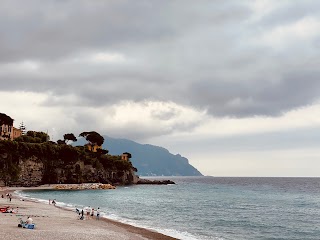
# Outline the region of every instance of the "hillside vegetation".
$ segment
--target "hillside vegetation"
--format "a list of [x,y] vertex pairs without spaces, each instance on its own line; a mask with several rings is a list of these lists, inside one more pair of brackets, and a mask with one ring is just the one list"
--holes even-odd
[[[131,161],[127,161],[121,160],[121,156],[117,155],[109,155],[107,150],[100,149],[96,152],[90,151],[86,146],[80,146],[74,147],[65,143],[71,139],[60,140],[59,144],[48,140],[47,133],[30,131],[27,134],[18,138],[13,141],[7,140],[0,140],[0,179],[7,185],[19,185],[28,186],[41,184],[58,183],[72,183],[93,182],[112,183],[125,184],[132,183],[136,169],[132,166]],[[84,132],[83,136],[88,138],[88,134],[96,132]],[[87,144],[95,144],[93,140]]]

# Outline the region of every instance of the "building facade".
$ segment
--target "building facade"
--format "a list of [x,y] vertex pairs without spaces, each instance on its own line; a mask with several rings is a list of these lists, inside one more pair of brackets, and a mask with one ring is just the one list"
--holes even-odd
[[16,138],[21,136],[22,134],[21,130],[17,128],[13,127],[13,124],[14,120],[10,117],[5,114],[1,113],[0,114],[0,140],[7,140],[11,139],[12,140]]
[[13,130],[13,126],[8,124],[2,124],[0,127],[0,139],[2,140],[7,139],[11,139],[12,132]]
[[21,136],[22,135],[22,131],[20,129],[13,127],[13,129],[11,137],[12,140]]
[[102,146],[94,145],[93,146],[90,144],[85,144],[85,145],[89,151],[93,152],[97,152],[99,150],[97,149],[102,149]]
[[130,153],[126,152],[121,155],[121,159],[124,161],[130,161],[128,160],[132,157]]

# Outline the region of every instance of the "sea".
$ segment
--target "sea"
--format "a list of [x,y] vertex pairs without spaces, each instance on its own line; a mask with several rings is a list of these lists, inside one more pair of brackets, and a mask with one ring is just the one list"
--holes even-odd
[[58,205],[67,208],[75,209],[90,206],[94,208],[100,207],[103,217],[140,227],[153,230],[182,240],[205,240],[209,239],[224,240],[320,240],[320,178],[276,178],[244,177],[166,177],[162,179],[171,179],[177,184],[167,185],[138,185],[118,187],[114,190],[77,190],[68,191],[44,190],[22,191],[18,192],[22,198],[26,198],[47,203],[49,199],[56,199]]

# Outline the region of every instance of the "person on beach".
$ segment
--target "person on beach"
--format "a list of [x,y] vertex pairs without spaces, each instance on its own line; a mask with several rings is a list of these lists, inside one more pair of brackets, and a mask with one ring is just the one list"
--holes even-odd
[[99,220],[100,214],[100,208],[98,207],[96,211],[96,220]]
[[90,215],[91,209],[89,205],[86,209],[87,219],[88,221],[90,219]]
[[26,221],[26,224],[33,224],[33,220],[29,215]]
[[16,213],[16,215],[19,211],[19,208],[17,206],[16,209],[13,209],[12,213]]
[[12,213],[13,211],[13,209],[8,207],[7,207],[5,212],[3,213]]
[[91,215],[90,213],[92,220],[94,216],[94,208],[92,208],[91,213]]
[[84,210],[82,208],[81,213],[81,215],[80,220],[84,220]]
[[53,198],[52,203],[55,207],[56,203],[55,198],[54,200]]

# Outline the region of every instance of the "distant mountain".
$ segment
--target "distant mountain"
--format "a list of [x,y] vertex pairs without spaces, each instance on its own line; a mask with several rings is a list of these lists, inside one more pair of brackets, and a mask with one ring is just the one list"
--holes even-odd
[[[102,148],[109,150],[109,154],[116,155],[120,155],[125,152],[128,152],[132,154],[131,162],[132,162],[134,167],[138,168],[138,175],[143,176],[203,176],[196,168],[189,164],[188,159],[178,154],[176,155],[171,154],[167,149],[157,146],[146,144],[140,144],[136,142],[126,139],[120,139],[112,138],[107,136],[103,136],[105,140]],[[79,145],[83,145],[82,139],[79,139],[75,144]]]

